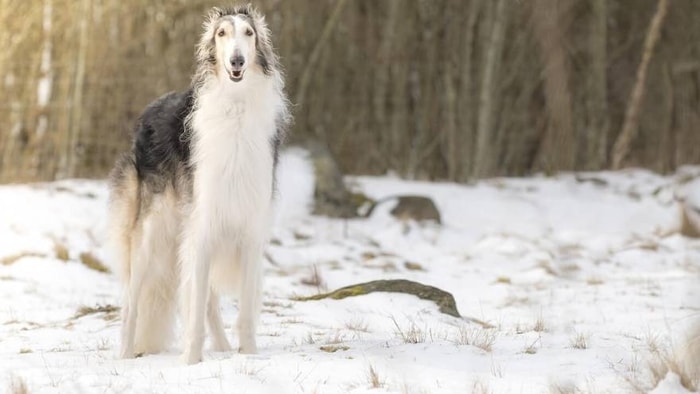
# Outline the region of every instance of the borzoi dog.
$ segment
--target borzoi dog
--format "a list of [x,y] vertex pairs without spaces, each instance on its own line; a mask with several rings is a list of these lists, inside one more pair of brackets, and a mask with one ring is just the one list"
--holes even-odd
[[244,353],[256,353],[255,332],[260,310],[262,290],[262,257],[270,226],[278,148],[289,120],[282,76],[264,17],[249,5],[223,9],[214,8],[209,14],[196,53],[196,67],[191,89],[185,92],[167,94],[149,105],[142,114],[136,128],[132,150],[119,159],[111,176],[111,229],[124,280],[121,356],[126,358],[165,350],[171,338],[178,292],[181,300],[185,330],[184,362],[192,364],[201,361],[206,318],[214,350],[225,351],[232,349],[225,334],[218,303],[221,292],[235,291],[238,295],[238,318],[239,350]]

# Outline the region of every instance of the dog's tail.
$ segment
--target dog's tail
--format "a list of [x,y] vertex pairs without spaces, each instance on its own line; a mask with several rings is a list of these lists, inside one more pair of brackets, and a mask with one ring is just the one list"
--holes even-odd
[[131,256],[132,234],[139,215],[140,189],[134,155],[130,153],[120,156],[110,176],[110,193],[109,212],[110,246],[117,261],[121,278],[125,283],[129,282],[131,269]]

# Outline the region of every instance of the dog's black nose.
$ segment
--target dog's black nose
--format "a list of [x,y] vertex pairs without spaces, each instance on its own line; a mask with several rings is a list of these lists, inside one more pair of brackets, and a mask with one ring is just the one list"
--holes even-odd
[[236,55],[231,58],[231,64],[234,71],[240,71],[243,67],[245,63],[245,59],[242,55]]

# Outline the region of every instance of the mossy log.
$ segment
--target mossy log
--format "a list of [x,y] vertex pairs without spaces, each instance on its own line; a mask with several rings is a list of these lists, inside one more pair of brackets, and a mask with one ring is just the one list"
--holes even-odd
[[379,280],[357,284],[341,288],[329,293],[321,294],[305,297],[298,297],[294,300],[301,301],[306,301],[326,299],[342,299],[353,296],[363,295],[375,292],[386,292],[410,294],[422,299],[434,302],[438,307],[440,312],[454,317],[461,318],[461,316],[457,309],[454,297],[450,293],[435,287],[408,280],[399,279],[397,280]]

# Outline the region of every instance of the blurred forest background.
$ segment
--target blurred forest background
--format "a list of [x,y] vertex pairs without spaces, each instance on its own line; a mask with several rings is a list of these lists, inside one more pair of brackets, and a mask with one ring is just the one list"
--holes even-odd
[[[700,0],[261,0],[253,3],[265,12],[286,71],[289,96],[294,104],[293,142],[314,139],[327,144],[345,173],[381,174],[391,170],[410,178],[464,181],[491,176],[528,174],[536,171],[587,170],[640,166],[664,173],[686,163],[700,162]],[[202,19],[209,7],[223,3],[205,0],[0,0],[0,182],[36,181],[70,177],[104,177],[119,152],[128,149],[135,120],[146,104],[167,91],[187,89],[193,66],[194,44],[200,34]]]

